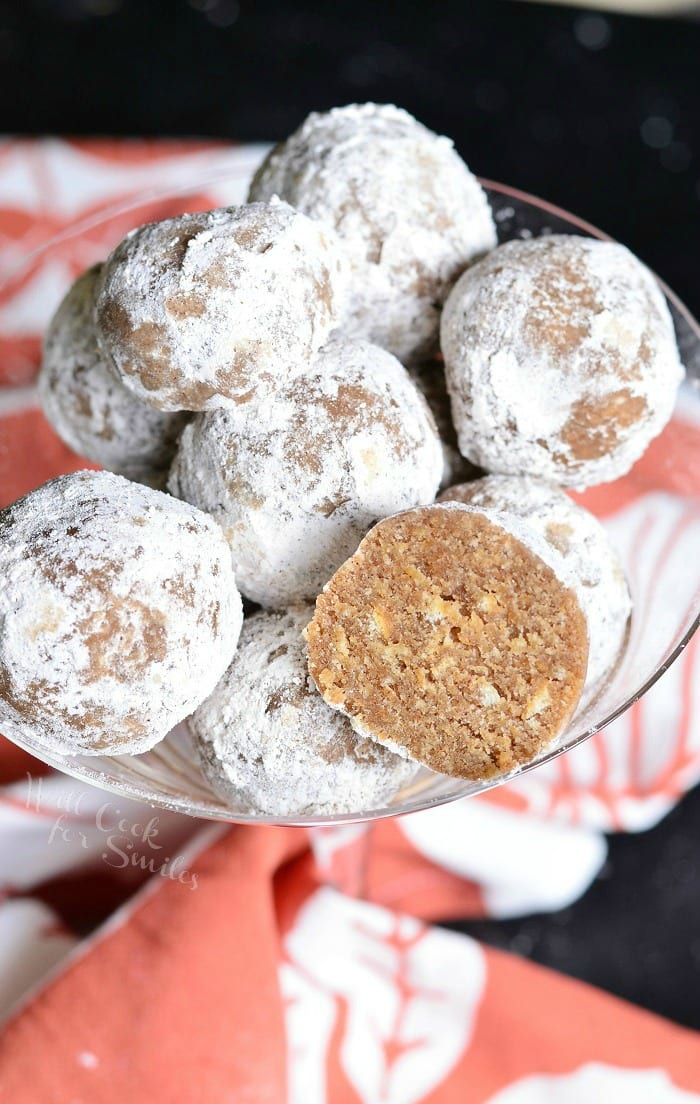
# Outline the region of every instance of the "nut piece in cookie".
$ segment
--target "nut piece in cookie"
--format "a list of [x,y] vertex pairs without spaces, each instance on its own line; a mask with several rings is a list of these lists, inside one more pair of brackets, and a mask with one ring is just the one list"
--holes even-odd
[[559,573],[563,566],[557,552],[519,526],[516,537],[509,522],[454,502],[415,509],[380,522],[369,533],[354,556],[341,567],[317,599],[315,615],[307,630],[310,673],[326,701],[349,716],[355,730],[440,772],[462,778],[485,779],[528,762],[563,731],[579,700],[587,671],[588,639],[585,618],[575,595]]

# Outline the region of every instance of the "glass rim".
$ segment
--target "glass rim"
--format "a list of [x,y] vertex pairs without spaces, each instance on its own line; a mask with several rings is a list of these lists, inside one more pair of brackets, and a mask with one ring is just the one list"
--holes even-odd
[[[545,765],[577,747],[608,726],[634,705],[651,689],[683,652],[700,626],[700,600],[689,627],[659,666],[621,703],[570,741],[544,751],[536,760],[519,766],[509,773],[480,781],[478,792],[466,794],[461,790],[404,800],[395,808],[390,805],[362,813],[344,813],[320,815],[272,816],[265,814],[232,811],[230,815],[219,806],[195,798],[155,795],[147,787],[134,782],[116,782],[83,762],[91,756],[84,756],[79,767],[69,758],[33,747],[21,737],[13,735],[5,737],[36,758],[64,774],[125,798],[194,817],[226,823],[297,827],[320,827],[367,823],[428,810],[460,800],[482,795]],[[186,195],[196,189],[230,178],[230,169],[223,168],[181,187],[144,190],[73,223],[26,255],[22,261],[0,273],[0,287],[10,281],[44,252],[88,229],[135,208],[162,198]],[[486,191],[517,200],[567,222],[592,237],[605,241],[616,240],[592,224],[557,205],[517,188],[479,177],[479,181]],[[654,273],[665,296],[687,323],[700,345],[700,324],[676,293]],[[99,756],[101,762],[119,761],[120,756]],[[467,780],[454,778],[456,788]]]

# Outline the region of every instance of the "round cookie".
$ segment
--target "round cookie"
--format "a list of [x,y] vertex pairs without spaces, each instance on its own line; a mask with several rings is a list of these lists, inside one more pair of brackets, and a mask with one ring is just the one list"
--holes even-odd
[[592,514],[572,501],[559,487],[531,477],[492,475],[469,483],[450,487],[439,496],[439,501],[453,501],[476,507],[486,512],[496,511],[501,515],[512,515],[560,552],[573,576],[575,591],[587,622],[589,641],[588,669],[582,699],[583,705],[591,700],[612,672],[624,646],[632,605],[628,586],[620,563],[603,527]]
[[417,508],[378,523],[317,598],[315,615],[307,629],[310,672],[326,702],[348,715],[356,731],[441,773],[480,780],[515,768],[529,761],[563,731],[579,700],[586,673],[588,642],[585,618],[569,581],[569,572],[559,552],[511,516],[489,515],[455,502]]
[[482,471],[461,455],[452,418],[449,395],[447,391],[443,364],[436,357],[410,366],[408,370],[412,379],[426,400],[435,420],[443,452],[443,473],[441,481],[441,489],[454,484],[462,484],[479,477]]
[[253,180],[249,198],[259,200],[279,195],[301,211],[336,231],[343,244],[351,265],[350,291],[342,327],[347,336],[365,338],[390,350],[403,361],[419,359],[437,348],[439,311],[452,284],[469,263],[495,246],[497,240],[493,219],[484,191],[447,139],[430,131],[396,106],[367,103],[310,114],[298,130],[268,155]]
[[210,697],[198,708],[188,723],[194,736],[204,772],[214,788],[237,807],[281,817],[309,814],[324,815],[365,812],[384,806],[416,773],[417,765],[356,734],[347,719],[326,705],[309,677],[303,630],[313,613],[313,607],[299,607],[283,612],[259,612],[245,620],[236,657]]
[[208,695],[232,659],[242,620],[241,602],[234,580],[229,549],[217,526],[203,513],[170,497],[106,472],[83,471],[47,482],[0,513],[0,730],[39,742],[47,751],[58,755],[139,753],[152,747]]
[[113,361],[125,386],[160,410],[205,410],[242,401],[254,391],[268,390],[302,372],[337,321],[339,289],[344,286],[341,254],[332,246],[331,234],[281,201],[265,202],[184,215],[142,227],[128,235],[106,261],[96,291],[96,315],[99,343]]
[[366,342],[331,341],[317,356],[312,369],[268,398],[256,397],[229,410],[212,411],[194,418],[182,436],[169,481],[170,492],[209,512],[222,526],[231,546],[238,585],[248,598],[272,609],[315,597],[338,566],[353,552],[374,520],[418,503],[432,501],[438,489],[443,463],[439,439],[427,405],[399,362],[385,351]]
[[468,459],[492,472],[535,475],[578,488],[616,479],[625,473],[669,420],[683,373],[668,307],[652,274],[623,245],[573,236],[556,235],[502,245],[461,277],[446,302],[441,325],[441,342],[460,449]]
[[94,290],[103,266],[95,265],[78,278],[67,293],[50,322],[44,342],[41,372],[38,381],[40,399],[45,415],[58,435],[75,452],[111,471],[151,485],[163,483],[173,456],[178,436],[187,419],[188,415],[164,413],[143,402],[124,386],[98,346],[93,315]]

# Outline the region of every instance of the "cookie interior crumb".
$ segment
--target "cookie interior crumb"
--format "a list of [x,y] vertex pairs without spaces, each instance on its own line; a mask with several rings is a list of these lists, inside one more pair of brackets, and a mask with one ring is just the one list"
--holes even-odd
[[487,778],[528,761],[562,731],[578,702],[586,674],[588,641],[585,619],[575,595],[540,557],[499,525],[475,510],[453,504],[419,508],[385,520],[371,530],[354,556],[341,567],[317,600],[315,616],[307,629],[310,672],[325,700],[348,714],[357,730],[413,757],[434,770],[463,778]]

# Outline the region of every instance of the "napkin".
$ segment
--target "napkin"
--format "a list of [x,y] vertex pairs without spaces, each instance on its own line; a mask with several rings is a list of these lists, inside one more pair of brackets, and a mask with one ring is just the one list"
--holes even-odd
[[[655,824],[700,777],[699,647],[693,641],[670,670],[638,704],[575,751],[479,798],[376,824],[311,830],[210,825],[129,801],[52,772],[0,738],[0,1100],[18,1104],[198,1103],[381,1104],[574,1104],[585,1101],[684,1104],[700,1099],[699,1036],[582,984],[433,925],[434,921],[467,916],[501,917],[562,908],[578,898],[605,863],[605,831],[638,831]],[[38,409],[34,385],[43,327],[73,276],[106,254],[127,229],[139,222],[240,200],[262,148],[203,143],[5,139],[0,148],[0,493],[2,506],[54,475],[86,466],[57,439]],[[650,507],[648,489],[662,467],[674,492],[674,449],[700,464],[693,414],[681,411],[672,434],[653,446],[622,485],[590,491],[584,500],[664,578],[698,547],[699,517]],[[51,253],[23,263],[35,248],[59,236]]]

